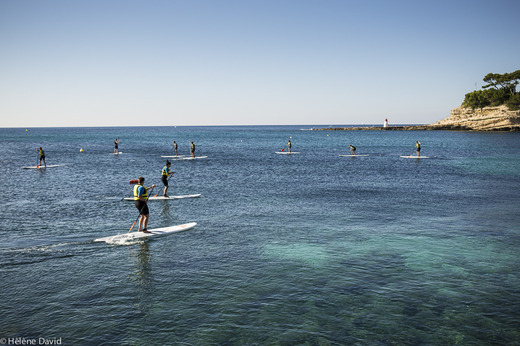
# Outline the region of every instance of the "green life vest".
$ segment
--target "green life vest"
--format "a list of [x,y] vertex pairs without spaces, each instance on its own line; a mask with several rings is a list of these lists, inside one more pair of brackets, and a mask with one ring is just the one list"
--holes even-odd
[[170,169],[166,166],[164,166],[162,170],[162,176],[168,176],[170,175],[169,170]]

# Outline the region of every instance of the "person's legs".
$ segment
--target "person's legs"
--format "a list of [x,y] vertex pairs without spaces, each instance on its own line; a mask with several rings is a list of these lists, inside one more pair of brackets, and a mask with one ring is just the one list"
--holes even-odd
[[149,218],[149,214],[145,215],[143,215],[143,218],[142,216],[144,226],[143,231],[147,231],[147,227]]
[[145,218],[148,216],[142,215],[141,216],[139,222],[139,227],[138,231],[141,232],[142,232],[145,227]]
[[161,180],[165,187],[164,188],[164,197],[168,197],[167,193],[168,189],[168,180],[167,176],[163,175],[161,178]]

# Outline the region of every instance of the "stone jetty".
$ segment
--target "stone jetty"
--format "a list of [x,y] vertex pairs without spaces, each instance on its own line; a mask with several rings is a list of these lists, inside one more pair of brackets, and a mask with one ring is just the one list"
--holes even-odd
[[413,131],[414,130],[447,130],[470,131],[520,131],[520,111],[510,111],[507,106],[502,105],[497,107],[487,107],[480,109],[475,109],[459,107],[452,110],[450,116],[433,124],[427,125],[403,126],[391,126],[385,127],[381,126],[359,127],[338,127],[320,128],[315,130],[378,130],[382,131],[403,130]]

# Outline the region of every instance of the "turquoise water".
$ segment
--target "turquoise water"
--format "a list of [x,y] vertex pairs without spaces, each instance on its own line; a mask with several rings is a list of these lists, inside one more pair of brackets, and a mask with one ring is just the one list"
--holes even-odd
[[[196,345],[307,344],[311,345],[364,344],[387,345],[520,344],[520,220],[520,134],[418,131],[301,131],[302,126],[268,127],[197,127],[0,129],[0,171],[4,192],[0,228],[0,312],[0,338],[61,338],[63,344],[181,344]],[[124,246],[92,242],[96,238],[127,232],[138,215],[132,203],[106,197],[129,197],[132,192],[128,180],[142,176],[160,188],[161,155],[172,154],[172,140],[178,141],[180,154],[189,155],[189,140],[197,145],[196,153],[209,158],[191,161],[173,161],[169,195],[202,193],[201,198],[150,202],[150,229],[194,221],[199,223],[194,230]],[[67,165],[38,171],[20,168],[36,165],[36,146],[44,147],[48,163]],[[398,156],[412,154],[416,140],[422,141],[422,154],[432,159],[403,159]],[[339,157],[351,143],[369,157]],[[275,155],[291,139],[296,156]],[[114,137],[120,138],[121,156],[112,156]]]

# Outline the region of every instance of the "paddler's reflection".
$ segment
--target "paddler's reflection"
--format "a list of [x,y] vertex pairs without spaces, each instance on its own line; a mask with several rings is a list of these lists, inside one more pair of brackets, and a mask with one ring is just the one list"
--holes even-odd
[[152,255],[150,251],[148,241],[142,241],[138,244],[132,246],[132,251],[130,252],[130,256],[134,264],[132,268],[133,269],[129,274],[129,278],[135,285],[133,290],[133,294],[137,300],[135,303],[136,312],[144,314],[148,314],[153,304],[153,283],[154,283],[151,266],[152,259]]
[[168,216],[169,214],[170,208],[170,204],[167,200],[163,201],[162,200],[163,204],[161,212],[161,216]]
[[135,259],[134,264],[135,262],[134,270],[129,276],[131,280],[135,282],[140,286],[144,287],[148,286],[152,279],[151,274],[151,254],[149,250],[149,246],[148,241],[141,241],[131,250],[137,250],[130,253],[130,254],[133,259]]

